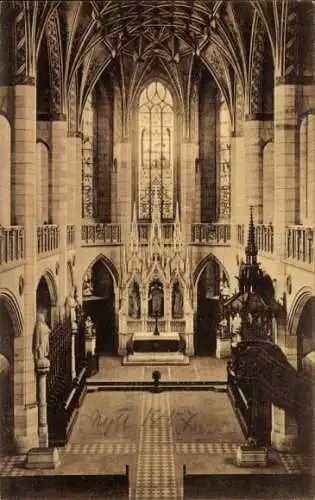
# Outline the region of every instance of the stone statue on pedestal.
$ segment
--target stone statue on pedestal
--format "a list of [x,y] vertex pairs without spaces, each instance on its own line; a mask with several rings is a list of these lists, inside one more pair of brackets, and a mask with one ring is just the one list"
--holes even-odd
[[33,355],[36,364],[40,360],[48,357],[49,353],[49,335],[51,331],[49,327],[46,323],[44,311],[38,311],[37,316],[34,334],[33,343]]
[[65,309],[66,317],[71,319],[71,324],[75,323],[77,321],[76,312],[76,307],[77,305],[74,296],[74,288],[73,288],[70,293],[67,297],[65,303]]

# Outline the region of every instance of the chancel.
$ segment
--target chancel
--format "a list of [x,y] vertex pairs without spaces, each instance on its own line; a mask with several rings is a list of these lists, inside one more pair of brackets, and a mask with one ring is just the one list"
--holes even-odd
[[[59,481],[62,476],[102,476],[101,496],[129,498],[217,498],[234,495],[216,490],[215,476],[230,474],[226,488],[238,488],[236,496],[257,497],[259,474],[267,479],[270,496],[286,498],[290,486],[301,499],[311,470],[314,447],[312,382],[314,375],[315,325],[315,167],[314,2],[310,0],[245,1],[233,0],[136,0],[14,1],[0,1],[0,480],[4,496],[20,497],[15,476],[46,476],[45,469]],[[46,484],[36,483],[43,498],[49,496]],[[240,482],[249,472],[251,479],[241,492]],[[91,493],[81,483],[86,498]]]

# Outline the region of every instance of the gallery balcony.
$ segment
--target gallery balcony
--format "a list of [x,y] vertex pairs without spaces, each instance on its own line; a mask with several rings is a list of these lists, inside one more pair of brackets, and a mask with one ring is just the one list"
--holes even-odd
[[294,264],[299,265],[304,265],[308,266],[314,264],[314,228],[301,225],[291,225],[287,227],[286,236],[286,255],[287,259],[292,260]]
[[272,254],[273,253],[274,245],[274,229],[272,224],[270,223],[269,225],[259,224],[256,225],[255,228],[256,243],[258,251],[261,252]]
[[24,228],[21,226],[0,226],[0,265],[11,264],[20,261],[24,259]]
[[120,224],[110,223],[90,223],[81,225],[81,242],[82,246],[95,246],[112,245],[116,245],[121,243],[121,229]]
[[37,226],[37,254],[44,254],[58,250],[59,246],[59,227],[54,224],[46,224]]
[[229,246],[231,243],[231,228],[230,224],[218,223],[196,223],[192,225],[192,244],[202,244],[210,246]]

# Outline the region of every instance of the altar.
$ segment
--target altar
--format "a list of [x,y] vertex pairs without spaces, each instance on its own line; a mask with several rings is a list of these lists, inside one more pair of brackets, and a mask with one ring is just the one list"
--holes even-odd
[[189,358],[185,353],[185,339],[175,332],[165,333],[161,335],[155,335],[150,332],[139,332],[132,335],[127,346],[127,354],[123,359],[123,364],[189,364]]
[[192,291],[189,248],[183,244],[178,205],[174,223],[162,224],[159,211],[159,205],[156,192],[152,210],[152,222],[145,225],[138,223],[135,207],[131,224],[129,243],[124,249],[123,270],[120,291],[120,301],[118,335],[119,342],[118,353],[122,356],[124,364],[189,364],[189,356],[194,355]]

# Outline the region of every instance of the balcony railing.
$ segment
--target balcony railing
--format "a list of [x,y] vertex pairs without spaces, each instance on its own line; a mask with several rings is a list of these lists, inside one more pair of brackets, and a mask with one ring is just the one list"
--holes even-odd
[[57,225],[51,224],[45,224],[37,227],[37,250],[38,254],[40,254],[52,251],[57,250],[59,246],[59,229]]
[[[151,224],[147,223],[139,223],[138,226],[138,231],[140,244],[148,244],[150,238]],[[174,228],[174,224],[172,223],[162,223],[161,225],[162,239],[165,244],[171,243],[173,242]]]
[[286,255],[287,257],[302,263],[311,264],[314,262],[314,228],[304,226],[300,225],[294,225],[287,227],[286,236]]
[[258,251],[260,251],[268,253],[273,253],[274,237],[274,233],[273,226],[271,223],[268,225],[258,224],[255,226],[256,236],[256,243]]
[[24,228],[21,226],[5,226],[7,227],[0,226],[0,264],[10,263],[24,259]]
[[230,224],[210,223],[198,223],[192,225],[192,243],[198,244],[217,245],[225,245],[230,244],[231,234],[231,229]]
[[72,247],[75,243],[75,225],[67,225],[67,245],[68,247]]
[[81,226],[81,237],[83,245],[106,245],[119,244],[121,241],[121,232],[119,224],[92,223]]
[[236,229],[237,244],[243,246],[244,246],[245,242],[245,225],[243,224],[237,224]]

